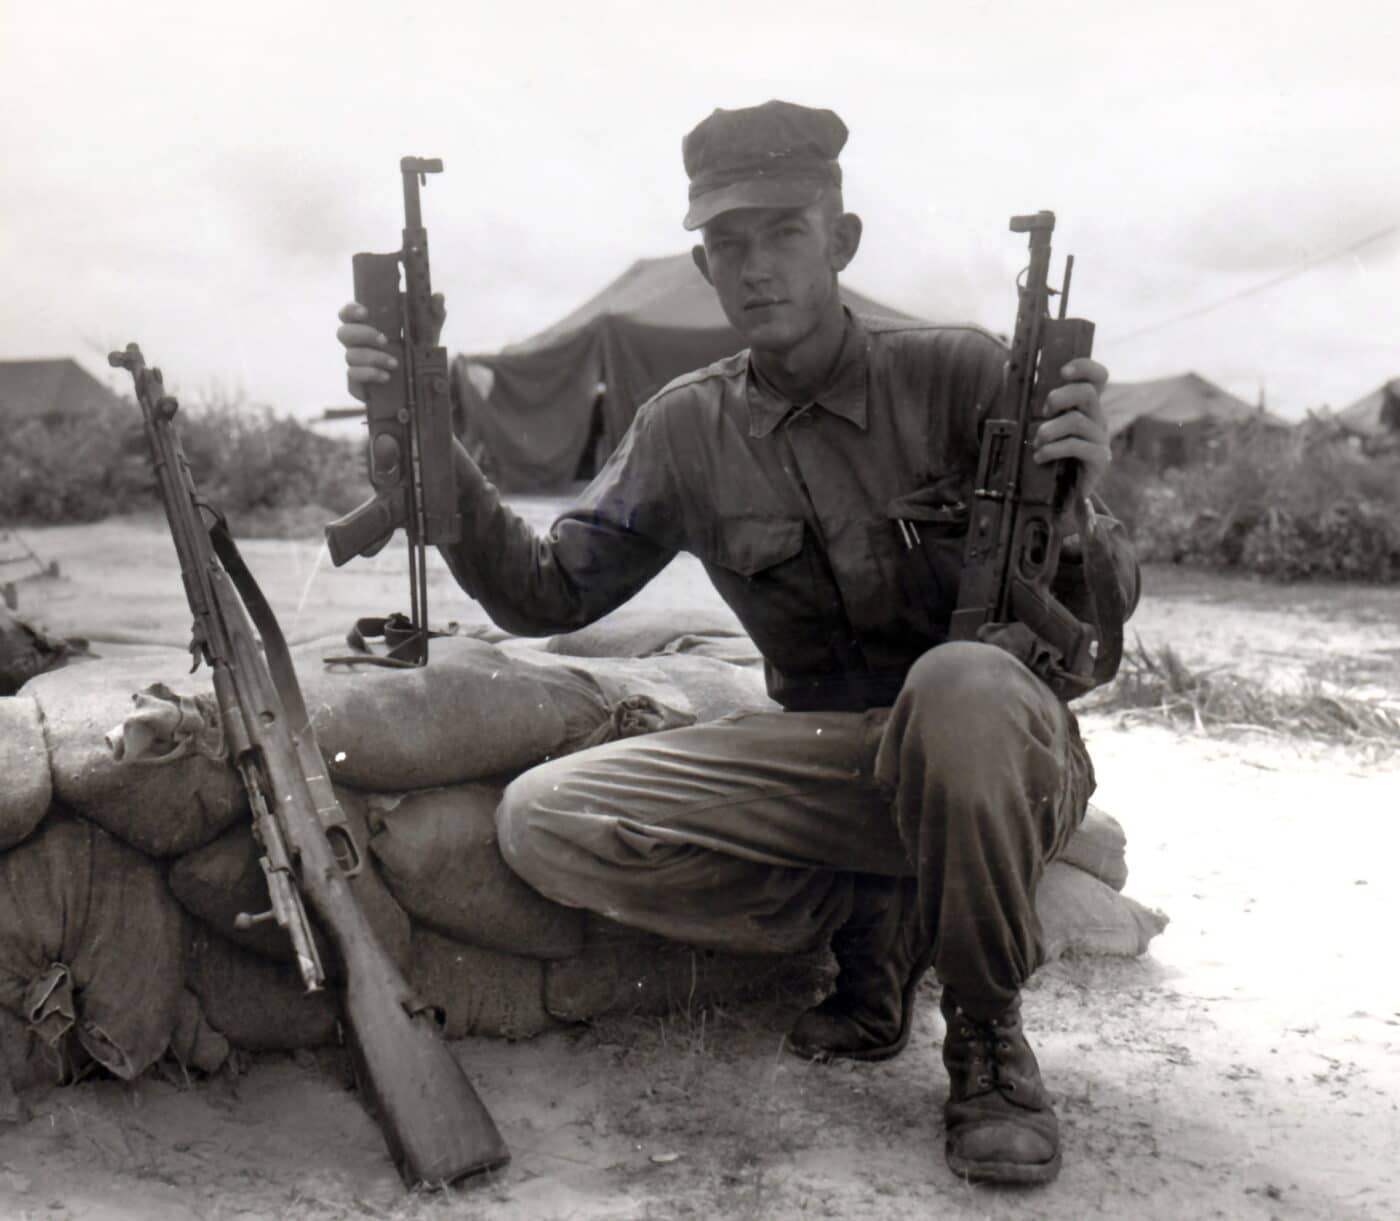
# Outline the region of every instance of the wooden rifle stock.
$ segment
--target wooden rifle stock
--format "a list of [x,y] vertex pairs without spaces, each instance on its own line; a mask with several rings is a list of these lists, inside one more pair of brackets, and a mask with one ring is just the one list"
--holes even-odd
[[308,990],[325,982],[301,901],[304,895],[342,965],[345,1036],[359,1084],[406,1184],[439,1186],[505,1164],[510,1157],[495,1124],[440,1033],[432,1011],[419,1000],[374,935],[347,882],[363,861],[331,785],[278,622],[244,563],[221,517],[207,525],[172,421],[179,404],[164,393],[160,371],[147,368],[134,343],[108,361],[133,373],[161,495],[194,619],[191,653],[210,665],[231,759],[248,788],[273,901],[272,916],[288,928]]

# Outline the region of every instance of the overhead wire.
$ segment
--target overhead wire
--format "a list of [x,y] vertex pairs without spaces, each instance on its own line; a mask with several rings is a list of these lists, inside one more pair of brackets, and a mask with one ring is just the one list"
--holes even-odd
[[1206,305],[1195,307],[1182,313],[1153,323],[1121,335],[1107,335],[1104,340],[1116,344],[1123,343],[1216,310],[1241,299],[1269,289],[1298,276],[1321,264],[1357,251],[1400,231],[1400,223],[1394,223],[1343,247],[1312,257],[1268,279],[1232,293]]

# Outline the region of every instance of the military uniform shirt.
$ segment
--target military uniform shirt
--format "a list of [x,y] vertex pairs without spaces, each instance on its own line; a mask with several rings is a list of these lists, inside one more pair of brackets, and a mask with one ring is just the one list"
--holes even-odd
[[[913,660],[948,637],[976,473],[979,427],[1000,393],[1006,360],[1005,345],[980,329],[849,317],[842,348],[823,389],[810,402],[790,403],[767,384],[746,351],[671,382],[640,408],[630,429],[599,475],[542,538],[513,513],[459,448],[463,542],[440,548],[459,583],[505,629],[525,636],[578,629],[624,603],[681,551],[695,554],[764,657],[770,694],[787,709],[857,710],[891,704]],[[1111,565],[1128,612],[1137,603],[1138,570],[1122,530],[1110,517],[1094,517],[1085,542],[1091,562]],[[1091,616],[1081,563],[1062,560],[1054,591],[1077,615]]]

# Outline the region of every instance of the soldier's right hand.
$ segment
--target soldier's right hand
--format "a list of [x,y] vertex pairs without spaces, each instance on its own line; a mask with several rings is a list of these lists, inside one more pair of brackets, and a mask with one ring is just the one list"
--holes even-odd
[[[364,402],[368,385],[388,382],[397,368],[397,360],[386,350],[388,339],[376,328],[363,321],[369,314],[365,307],[355,302],[349,302],[340,309],[338,316],[341,323],[336,332],[337,339],[344,346],[347,369],[347,384],[350,394]],[[431,306],[436,326],[430,341],[436,345],[445,317],[445,305],[442,293],[433,293]]]

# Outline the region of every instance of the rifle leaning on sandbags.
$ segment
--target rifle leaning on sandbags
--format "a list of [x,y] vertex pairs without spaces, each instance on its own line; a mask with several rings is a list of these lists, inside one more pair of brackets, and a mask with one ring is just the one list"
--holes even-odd
[[[1019,291],[1018,309],[1004,385],[998,401],[984,425],[956,609],[951,617],[950,640],[991,640],[1004,644],[1070,698],[1095,686],[1095,670],[1105,643],[1094,625],[1079,619],[1050,590],[1060,564],[1063,527],[1068,520],[1085,537],[1087,508],[1082,502],[1070,503],[1076,463],[1064,461],[1041,465],[1034,460],[1034,443],[1048,394],[1065,382],[1060,370],[1072,359],[1091,355],[1094,323],[1065,316],[1073,258],[1067,260],[1058,318],[1050,317],[1048,277],[1054,214],[1043,210],[1035,214],[1011,217],[1010,231],[1029,233],[1030,263]],[[1116,581],[1094,583],[1105,599],[1115,597]],[[1007,625],[1018,625],[1034,639],[1008,638]]]
[[[270,912],[239,918],[245,924],[273,918],[288,931],[307,990],[319,990],[326,980],[303,902],[304,894],[341,962],[346,1040],[358,1081],[407,1184],[439,1185],[504,1164],[510,1157],[492,1119],[438,1031],[430,1009],[417,998],[375,936],[347,883],[363,862],[330,782],[278,622],[244,563],[222,517],[200,501],[173,422],[179,404],[164,392],[160,370],[147,368],[136,343],[109,356],[109,363],[132,372],[164,509],[172,533],[194,622],[190,649],[196,666],[209,664],[230,756],[246,788],[271,900]],[[214,516],[207,525],[201,507]]]
[[[446,349],[435,341],[439,320],[434,317],[426,230],[422,223],[418,189],[428,173],[442,172],[441,159],[401,158],[405,211],[402,250],[387,254],[357,253],[352,258],[355,301],[367,308],[366,322],[385,336],[398,369],[389,382],[365,386],[369,443],[369,476],[376,495],[324,529],[331,561],[338,567],[357,556],[376,554],[402,526],[409,544],[411,610],[407,625],[399,614],[379,625],[383,635],[398,637],[386,661],[414,665],[426,664],[428,651],[426,547],[460,541],[462,529],[452,457],[453,435]],[[403,292],[400,288],[400,263],[403,269]]]

